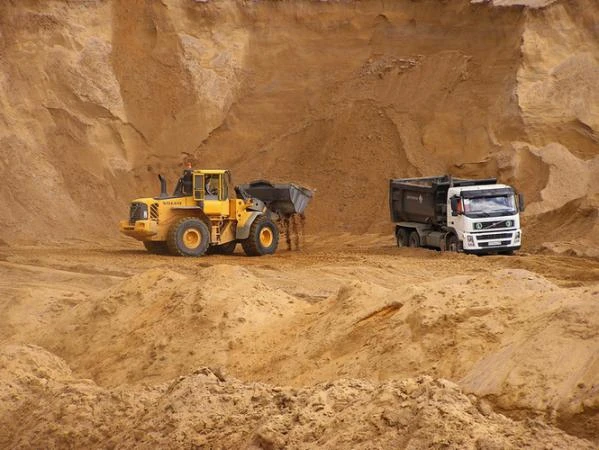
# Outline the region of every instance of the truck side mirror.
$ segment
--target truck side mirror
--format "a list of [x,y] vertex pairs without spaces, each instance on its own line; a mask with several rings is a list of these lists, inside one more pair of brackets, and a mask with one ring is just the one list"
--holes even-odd
[[519,210],[520,212],[524,212],[525,208],[525,204],[524,195],[521,193],[519,193],[518,196],[518,202]]
[[457,213],[458,205],[458,197],[453,197],[450,199],[451,211],[452,216],[458,216],[458,211]]

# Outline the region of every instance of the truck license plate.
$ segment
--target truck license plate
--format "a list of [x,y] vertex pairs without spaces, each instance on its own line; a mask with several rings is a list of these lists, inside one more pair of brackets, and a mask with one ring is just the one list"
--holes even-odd
[[490,241],[489,244],[489,246],[497,246],[501,245],[501,241]]

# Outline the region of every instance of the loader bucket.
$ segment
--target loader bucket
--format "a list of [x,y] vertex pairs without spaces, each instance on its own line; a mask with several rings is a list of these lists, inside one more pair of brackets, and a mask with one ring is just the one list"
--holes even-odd
[[288,217],[294,214],[303,214],[305,209],[313,195],[313,191],[309,189],[291,183],[285,184],[274,184],[264,180],[257,180],[248,184],[238,185],[240,189],[252,197],[258,198],[266,204],[269,209],[283,217]]

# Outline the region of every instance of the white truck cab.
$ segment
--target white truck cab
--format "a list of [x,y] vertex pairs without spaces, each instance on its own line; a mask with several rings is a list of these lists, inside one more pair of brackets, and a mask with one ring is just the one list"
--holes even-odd
[[516,193],[512,187],[504,184],[498,184],[496,178],[480,179],[459,179],[447,175],[434,177],[391,179],[389,197],[391,218],[395,225],[395,233],[398,246],[425,247],[479,254],[492,253],[511,253],[521,247],[522,236],[519,213],[524,209],[524,201],[522,195]]
[[497,250],[503,253],[509,253],[520,248],[522,235],[520,226],[519,207],[523,203],[511,187],[503,184],[456,187],[448,188],[447,221],[448,229],[452,229],[456,235],[463,251],[470,253],[486,253]]

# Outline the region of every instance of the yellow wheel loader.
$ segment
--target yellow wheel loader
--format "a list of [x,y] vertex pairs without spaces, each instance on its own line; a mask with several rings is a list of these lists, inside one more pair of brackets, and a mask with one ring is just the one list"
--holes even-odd
[[247,256],[271,255],[277,250],[279,233],[275,220],[288,218],[295,214],[302,214],[313,193],[308,189],[292,184],[273,184],[262,180],[239,186],[232,187],[230,171],[226,170],[194,170],[187,168],[178,182],[172,195],[167,195],[166,180],[160,174],[161,194],[156,197],[134,199],[130,207],[129,219],[120,222],[120,231],[142,242],[147,250],[152,253],[188,256],[199,256],[209,253],[231,254],[240,242]]

